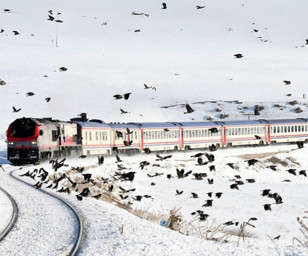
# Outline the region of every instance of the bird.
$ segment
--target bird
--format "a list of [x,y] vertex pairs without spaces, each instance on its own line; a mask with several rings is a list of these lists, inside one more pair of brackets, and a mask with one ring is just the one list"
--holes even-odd
[[133,31],[135,32],[141,32],[141,30],[140,29],[136,29],[136,30]]
[[84,155],[80,155],[82,156],[79,156],[79,158],[86,158],[88,156]]
[[167,4],[166,3],[162,3],[162,9],[167,9]]
[[36,95],[32,92],[28,92],[27,91],[26,96],[31,96]]
[[264,210],[267,211],[271,211],[271,204],[264,204],[263,207],[264,205]]
[[48,14],[48,19],[46,20],[53,21],[54,21],[55,18],[53,16],[49,15]]
[[211,171],[215,171],[216,169],[215,165],[211,165],[210,167],[209,165],[209,170]]
[[11,32],[15,33],[14,34],[14,35],[18,35],[21,34],[17,31],[15,30]]
[[223,224],[224,225],[229,226],[234,225],[234,222],[232,221],[228,221]]
[[300,172],[299,170],[299,175],[303,175],[303,176],[307,177],[306,170],[301,170]]
[[81,113],[77,115],[81,117],[81,119],[86,120],[87,118],[87,114],[84,112]]
[[116,163],[123,162],[123,159],[122,161],[118,155],[116,155],[116,159],[117,159]]
[[139,163],[139,167],[141,168],[142,171],[144,168],[144,167],[150,165],[150,162],[147,161],[143,161]]
[[176,195],[181,195],[183,193],[183,189],[182,191],[176,190]]
[[58,19],[54,21],[58,23],[63,23],[63,21]]
[[168,155],[163,157],[158,154],[155,156],[159,159],[156,159],[156,161],[162,161],[172,157],[172,155]]
[[209,162],[213,162],[215,160],[215,156],[212,154],[205,153],[205,155],[209,161]]
[[144,89],[151,89],[152,87],[153,86],[149,86],[145,84],[144,85]]
[[235,54],[233,55],[237,58],[242,58],[244,56],[242,54],[238,53],[239,54]]
[[287,80],[282,81],[286,84],[284,85],[290,85],[291,83],[291,81]]
[[206,204],[202,205],[202,207],[212,207],[213,200],[211,199],[207,200],[206,199]]
[[269,165],[271,166],[266,167],[272,169],[273,171],[277,171],[276,167],[278,166],[273,165]]
[[104,156],[98,156],[98,164],[100,165],[104,163]]
[[249,183],[254,183],[255,181],[255,179],[247,179],[245,180]]
[[268,189],[263,190],[260,192],[262,192],[262,196],[266,196],[270,194],[268,193],[272,190]]
[[191,193],[192,195],[191,199],[192,198],[199,198],[198,194],[197,194],[193,192]]
[[80,201],[84,198],[83,197],[79,195],[76,195],[77,200]]
[[225,165],[227,165],[233,169],[234,169],[234,163],[228,163]]
[[235,184],[230,185],[231,190],[232,189],[236,189],[239,190],[238,186],[239,185],[235,183]]
[[296,169],[289,169],[286,171],[295,176],[296,176]]
[[116,131],[116,136],[119,138],[123,138],[123,133],[120,131]]
[[92,174],[82,174],[84,178],[84,180],[89,182],[92,176]]
[[137,201],[141,201],[142,197],[141,195],[138,195],[134,198],[133,196],[132,198]]
[[256,135],[254,135],[255,139],[260,140],[262,138],[260,136]]
[[112,96],[117,100],[122,99],[124,97],[122,95],[118,94]]
[[258,162],[260,162],[256,159],[250,159],[248,160],[247,161],[249,166],[253,165]]
[[271,240],[279,240],[280,236],[279,234],[278,236],[277,236]]
[[50,97],[46,97],[48,98],[45,98],[46,102],[48,102],[52,99]]
[[211,128],[208,130],[212,133],[218,133],[218,129],[215,127]]
[[208,162],[204,162],[202,158],[203,157],[198,157],[197,162],[198,164],[195,165],[204,165],[208,164]]
[[185,114],[189,114],[194,112],[194,111],[189,104],[186,104],[185,106],[187,111],[183,113]]
[[197,9],[201,9],[207,7],[205,6],[201,6],[197,5],[196,8]]
[[213,193],[214,192],[208,192],[207,195],[211,198]]
[[198,153],[189,157],[200,157],[205,154],[203,153]]
[[15,113],[20,111],[21,109],[22,108],[16,109],[13,105],[12,109],[13,107],[13,112]]
[[130,113],[122,109],[120,109],[121,113],[121,114],[125,114]]
[[0,33],[3,33],[5,30],[2,28],[1,27]]
[[133,141],[132,140],[130,141],[123,141],[123,144],[126,146],[131,146],[131,145]]
[[211,179],[209,178],[207,179],[209,184],[213,184],[214,183],[214,179]]
[[219,192],[215,193],[215,195],[218,199],[219,198],[221,197],[223,193],[222,192]]
[[127,99],[129,98],[131,93],[125,93],[123,96],[125,100],[129,100]]
[[59,70],[61,72],[67,71],[67,68],[65,67],[60,67]]

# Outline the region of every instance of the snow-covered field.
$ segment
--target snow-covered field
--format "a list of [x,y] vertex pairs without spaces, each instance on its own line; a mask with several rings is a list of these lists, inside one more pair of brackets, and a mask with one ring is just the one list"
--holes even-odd
[[[56,226],[47,224],[63,222],[63,232],[70,232],[68,217],[60,204],[30,188],[26,188],[8,175],[11,167],[6,159],[5,133],[10,123],[20,117],[50,117],[67,120],[85,111],[89,118],[97,118],[110,122],[171,121],[205,120],[210,116],[220,121],[220,114],[229,114],[228,120],[246,120],[256,104],[265,106],[258,117],[251,115],[250,119],[290,118],[307,117],[308,50],[306,13],[308,2],[301,0],[257,0],[202,0],[193,2],[185,0],[167,0],[167,9],[162,9],[162,3],[152,0],[109,1],[55,0],[42,1],[2,0],[0,4],[0,42],[1,54],[0,79],[7,83],[0,86],[0,163],[7,172],[0,171],[0,186],[12,194],[22,209],[16,228],[0,244],[0,255],[55,255],[62,244],[56,244],[57,236],[64,243],[70,238],[56,235]],[[298,173],[308,168],[307,149],[296,150],[294,144],[271,147],[226,149],[214,152],[215,161],[205,166],[196,166],[197,160],[191,157],[197,151],[175,154],[166,161],[156,161],[156,155],[120,156],[125,167],[136,173],[134,181],[112,181],[117,168],[114,157],[107,157],[103,165],[89,169],[85,173],[110,179],[108,185],[114,182],[114,189],[111,193],[115,200],[128,205],[131,212],[147,212],[153,214],[152,222],[141,219],[115,205],[91,198],[77,201],[74,193],[62,196],[76,206],[85,218],[86,234],[80,255],[220,255],[307,255],[307,249],[293,245],[293,237],[303,239],[296,217],[302,217],[308,209],[308,178]],[[227,234],[228,243],[200,240],[200,228],[213,223],[221,228],[216,235]],[[182,217],[181,232],[192,234],[187,236],[159,225],[170,214],[170,210],[176,210]],[[70,170],[72,166],[87,166],[96,164],[97,158],[67,159],[68,167],[62,168],[61,172]],[[0,229],[6,225],[10,211],[7,199],[0,195]],[[240,224],[253,217],[258,219],[250,222],[256,227],[247,226],[245,241],[236,246]],[[176,168],[195,173],[208,173],[204,180],[196,180],[192,174],[182,179],[177,178]],[[260,192],[267,188],[282,197],[283,204],[275,204],[274,198],[262,197]],[[120,186],[125,189],[137,188],[124,200],[120,199]],[[198,214],[190,215],[198,209],[209,215],[206,221],[198,221]],[[129,100],[114,100],[113,95],[132,92]],[[196,112],[189,115],[183,115],[185,103],[189,103]],[[236,174],[243,183],[238,190],[229,188],[235,181]],[[248,166],[245,155],[260,160],[253,166]],[[50,234],[51,250],[43,241],[46,234]],[[146,160],[151,163],[142,170],[138,163]],[[222,225],[228,221],[239,222],[237,226]],[[38,166],[33,166],[18,171],[19,175]],[[133,200],[139,195],[150,195],[151,198],[142,197],[141,201]],[[272,211],[265,211],[263,204],[271,204]],[[52,171],[48,162],[39,167]],[[277,172],[266,167],[272,164],[277,165]],[[213,207],[205,207],[206,201],[212,199]],[[26,238],[29,229],[35,243]],[[49,21],[48,15],[64,22]],[[208,171],[211,164],[215,165],[217,171]],[[289,173],[287,169],[296,169],[296,176]],[[40,233],[35,233],[37,225],[43,227]],[[157,89],[144,89],[144,83]],[[234,163],[236,168],[232,169],[225,163]],[[121,115],[120,107],[130,113]],[[23,177],[25,181],[35,184],[33,180]],[[215,195],[218,191],[223,193],[219,199]],[[256,183],[248,183],[247,179],[255,179]],[[192,193],[198,194],[199,198],[192,198]],[[13,106],[21,111],[13,113]],[[213,185],[208,183],[208,179],[214,179]],[[71,174],[74,179],[82,174]],[[44,205],[44,211],[39,210],[40,204]],[[234,58],[240,52],[243,58]],[[34,96],[25,96],[29,92],[33,92]],[[176,190],[184,192],[176,196]],[[294,112],[299,106],[301,113]],[[206,7],[197,10],[197,5]],[[291,81],[288,86],[283,80]],[[59,71],[62,66],[67,71]],[[291,104],[295,99],[299,103]],[[279,239],[271,240],[280,235]]]

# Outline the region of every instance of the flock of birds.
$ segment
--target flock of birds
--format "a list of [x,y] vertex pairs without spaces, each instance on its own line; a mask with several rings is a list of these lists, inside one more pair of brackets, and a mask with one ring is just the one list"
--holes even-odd
[[[216,170],[214,149],[210,152],[200,152],[192,155],[184,161],[195,162],[194,167],[187,171],[185,168],[172,167],[166,169],[164,163],[168,163],[173,156],[172,154],[164,155],[156,154],[156,159],[152,163],[146,159],[142,161],[138,165],[126,165],[119,155],[115,156],[114,164],[110,163],[106,165],[104,156],[99,156],[95,166],[104,166],[108,169],[112,168],[114,171],[104,172],[104,176],[94,175],[84,166],[70,166],[65,163],[66,159],[58,160],[50,160],[51,170],[47,171],[43,168],[37,168],[32,171],[28,171],[19,176],[26,176],[37,181],[33,186],[38,189],[44,187],[60,193],[73,193],[78,201],[82,201],[84,197],[104,200],[105,197],[113,198],[118,203],[131,209],[141,206],[135,204],[144,200],[154,200],[153,195],[146,193],[140,193],[136,187],[133,187],[135,178],[141,175],[150,180],[149,184],[152,187],[160,183],[166,184],[169,180],[179,180],[188,179],[200,182],[207,182],[202,184],[204,188],[201,194],[195,192],[193,187],[186,191],[182,188],[176,188],[174,194],[165,195],[172,200],[172,196],[179,197],[191,195],[188,200],[204,199],[204,203],[197,205],[197,209],[191,212],[192,217],[201,221],[206,221],[210,215],[206,210],[211,207],[215,207],[217,201],[224,199],[224,194],[228,193],[226,188],[222,191],[215,191],[215,189],[210,189],[216,181],[214,179]],[[282,196],[270,188],[265,188],[260,191],[260,196],[273,199],[273,203],[268,203],[268,199],[258,207],[263,207],[264,211],[272,211],[273,205],[279,205],[284,203]],[[230,191],[242,191],[241,187],[247,184],[256,183],[256,178],[248,178],[244,179],[237,173],[233,178],[229,178],[229,187]],[[284,170],[288,175],[307,177],[306,170],[298,170],[293,168]],[[241,221],[232,219],[224,221],[223,226],[238,226]],[[247,163],[247,168],[257,165],[261,162],[257,159],[242,160]],[[218,168],[230,168],[230,170],[239,170],[235,163],[230,162]],[[264,167],[260,165],[256,168],[266,168],[275,172],[280,171],[276,165],[271,164]],[[256,221],[257,217],[251,217],[250,220]],[[87,156],[81,154],[80,158],[86,158]],[[289,179],[281,182],[292,182]],[[175,168],[175,172],[171,172],[172,168]],[[112,160],[113,156],[108,159]],[[154,171],[158,169],[162,171]],[[204,170],[207,165],[208,168]]]

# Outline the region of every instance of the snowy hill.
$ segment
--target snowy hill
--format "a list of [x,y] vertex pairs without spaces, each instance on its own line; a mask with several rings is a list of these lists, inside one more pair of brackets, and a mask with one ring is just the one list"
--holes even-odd
[[[146,121],[187,120],[191,118],[198,120],[206,119],[216,107],[212,104],[196,105],[197,111],[191,116],[182,116],[183,110],[179,105],[169,110],[160,107],[180,103],[190,103],[209,100],[239,100],[251,106],[250,102],[279,102],[283,105],[294,99],[301,100],[307,90],[308,46],[304,45],[307,38],[307,24],[303,22],[308,3],[301,1],[237,1],[200,1],[196,2],[171,0],[167,2],[167,9],[162,10],[160,2],[139,0],[110,2],[94,0],[90,4],[80,0],[74,1],[11,1],[3,0],[1,4],[1,27],[4,31],[0,35],[2,64],[0,70],[0,76],[7,84],[0,87],[0,105],[2,120],[0,126],[0,133],[5,134],[8,124],[17,117],[28,116],[42,117],[49,116],[66,120],[82,112],[87,112],[90,117],[102,119],[106,121]],[[295,115],[293,109],[287,108],[283,111],[273,111],[271,103],[261,118],[282,116],[305,116],[305,113]],[[133,93],[128,101],[114,101],[113,94]],[[231,107],[227,106],[225,110],[230,112],[230,119],[243,119],[243,116]],[[156,91],[143,89],[143,83],[156,87]],[[120,115],[120,108],[130,111],[130,115]],[[49,15],[64,23],[47,20]],[[17,113],[12,113],[12,106],[22,109]],[[35,92],[34,96],[26,98],[26,92]],[[244,57],[239,59],[233,56],[240,52]],[[68,71],[60,72],[59,67],[66,67]],[[290,85],[284,85],[284,80],[292,81]],[[45,101],[45,97],[51,97],[50,103]],[[196,9],[196,5],[205,6],[201,9]],[[17,31],[21,34],[14,35],[12,31]],[[144,15],[132,15],[133,12]],[[52,15],[47,11],[52,10]]]

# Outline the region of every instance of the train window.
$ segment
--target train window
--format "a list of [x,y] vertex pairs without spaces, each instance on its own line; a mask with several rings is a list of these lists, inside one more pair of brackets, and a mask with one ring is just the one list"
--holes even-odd
[[95,133],[96,141],[98,141],[98,132],[96,131]]
[[135,130],[135,138],[137,141],[137,132]]
[[295,126],[295,132],[297,132],[297,126]]
[[106,141],[108,140],[107,136],[107,132],[105,131],[103,132],[102,133],[102,138],[105,142]]
[[280,127],[278,125],[277,129],[277,133],[281,132],[280,131]]
[[192,130],[192,137],[195,137],[195,130]]
[[301,126],[298,126],[298,130],[300,133],[301,129]]
[[58,137],[58,134],[56,130],[52,130],[52,141],[57,141]]
[[275,125],[273,132],[274,133],[278,132],[277,131],[277,127]]
[[92,133],[93,132],[89,131],[89,140],[92,141]]
[[86,142],[88,139],[88,133],[86,131],[85,134]]
[[284,133],[288,132],[287,131],[287,126],[284,126]]
[[307,132],[307,125],[305,125],[305,132]]
[[204,131],[204,137],[207,137],[208,135],[208,130],[206,128]]
[[294,132],[294,126],[291,126],[291,132]]
[[154,139],[158,139],[158,132],[156,131],[154,131]]

